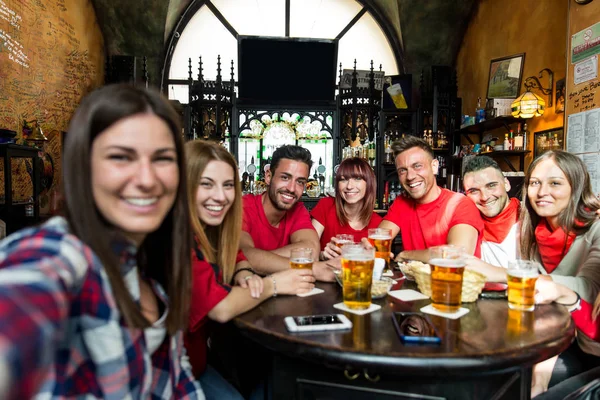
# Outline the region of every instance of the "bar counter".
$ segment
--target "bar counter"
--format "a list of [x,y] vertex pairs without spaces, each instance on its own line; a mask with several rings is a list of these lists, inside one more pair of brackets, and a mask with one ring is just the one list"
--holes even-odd
[[[324,293],[310,297],[282,296],[268,300],[260,306],[235,319],[234,323],[242,334],[274,353],[270,375],[273,399],[338,398],[342,396],[354,399],[370,398],[387,399],[409,398],[438,399],[529,399],[532,366],[565,350],[574,339],[575,329],[569,313],[565,307],[556,305],[537,306],[534,312],[516,312],[508,309],[506,300],[479,299],[476,303],[462,303],[471,312],[456,320],[430,316],[442,339],[441,345],[403,344],[397,335],[391,319],[393,312],[406,311],[418,312],[420,308],[430,303],[429,299],[405,303],[390,296],[373,302],[382,306],[381,310],[362,316],[344,313],[353,323],[352,330],[335,332],[291,333],[286,330],[283,317],[293,316],[341,313],[332,306],[342,301],[342,289],[335,283],[317,283]],[[408,288],[417,289],[414,282],[403,280],[392,289]]]

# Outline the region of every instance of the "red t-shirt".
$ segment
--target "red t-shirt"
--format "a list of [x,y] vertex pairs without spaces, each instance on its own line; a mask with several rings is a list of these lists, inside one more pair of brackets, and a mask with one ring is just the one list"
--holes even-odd
[[356,230],[348,225],[342,226],[340,222],[337,218],[335,203],[335,199],[331,197],[327,197],[320,200],[310,213],[311,217],[313,218],[324,226],[324,230],[321,236],[320,242],[321,244],[321,250],[323,250],[332,237],[334,237],[338,234],[350,234],[354,235],[354,239],[357,243],[363,238],[368,237],[368,229],[373,228],[377,228],[382,220],[382,217],[375,213],[372,213],[369,223],[364,229]]
[[201,250],[196,248],[192,257],[192,290],[189,320],[189,328],[184,337],[185,346],[192,366],[194,376],[199,377],[205,371],[207,360],[207,341],[209,336],[208,323],[208,313],[229,294],[231,287],[222,283],[222,276],[221,271],[217,265],[209,263],[205,261]]
[[314,229],[311,222],[309,213],[303,203],[298,202],[288,211],[280,222],[278,227],[272,226],[266,217],[262,203],[262,195],[247,194],[243,196],[243,224],[242,229],[250,234],[254,242],[255,248],[263,250],[270,251],[283,247],[290,244],[290,238],[293,233],[299,230],[306,229]]
[[473,201],[461,194],[446,189],[442,189],[439,197],[431,203],[419,204],[409,198],[402,196],[396,198],[384,219],[397,225],[401,232],[404,250],[422,250],[434,246],[447,244],[447,236],[452,227],[459,224],[467,224],[472,226],[479,232],[474,256],[480,257],[480,247],[482,238],[483,224],[480,214]]

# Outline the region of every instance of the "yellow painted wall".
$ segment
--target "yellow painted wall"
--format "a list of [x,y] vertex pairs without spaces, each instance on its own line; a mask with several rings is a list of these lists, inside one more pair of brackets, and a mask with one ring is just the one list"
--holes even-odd
[[[566,76],[567,19],[568,0],[547,0],[541,1],[525,0],[482,0],[468,27],[457,58],[458,96],[463,99],[463,114],[474,115],[478,97],[486,98],[490,60],[520,53],[525,53],[522,83],[529,76],[536,76],[544,68],[550,68],[554,73],[554,83]],[[563,126],[564,113],[555,114],[554,106],[546,109],[544,116],[528,120],[528,149],[533,151],[532,133],[556,127]],[[548,86],[548,79],[546,73],[541,80],[542,86]],[[526,166],[531,160],[531,152],[526,159]],[[522,84],[520,94],[525,90]]]

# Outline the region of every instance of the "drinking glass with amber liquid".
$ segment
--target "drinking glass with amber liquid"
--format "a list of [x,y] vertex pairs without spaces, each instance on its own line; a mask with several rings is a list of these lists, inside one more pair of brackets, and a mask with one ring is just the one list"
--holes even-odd
[[461,303],[461,299],[464,269],[466,264],[464,256],[464,247],[448,245],[444,245],[429,248],[429,262],[431,270],[431,292],[432,306],[438,310],[443,312],[452,313],[459,310]]
[[312,269],[313,263],[313,248],[296,248],[291,250],[290,259],[290,267],[293,269]]
[[379,228],[373,228],[368,230],[368,240],[375,249],[375,257],[384,259],[386,263],[385,269],[390,269],[390,257],[392,237],[392,233],[391,229]]
[[341,248],[345,245],[354,243],[354,236],[351,234],[338,234],[335,236],[336,240],[336,246],[340,248]]
[[343,301],[346,306],[351,309],[366,309],[370,307],[371,301],[371,289],[374,264],[374,249],[366,249],[360,244],[347,244],[342,247],[341,263],[342,267]]
[[524,260],[515,260],[508,263],[507,275],[508,291],[508,305],[511,309],[523,311],[532,311],[535,307],[534,297],[535,293],[535,285],[539,275],[540,264],[534,261]]

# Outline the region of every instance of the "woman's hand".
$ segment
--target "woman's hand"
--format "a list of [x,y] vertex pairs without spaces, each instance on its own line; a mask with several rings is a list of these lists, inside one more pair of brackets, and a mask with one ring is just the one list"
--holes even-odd
[[549,279],[544,276],[540,276],[536,282],[535,291],[536,289],[535,300],[535,304],[547,304],[553,302],[565,304],[574,304],[577,300],[577,294],[568,288]]
[[313,274],[312,270],[304,269],[291,269],[282,271],[272,274],[276,281],[277,293],[282,294],[294,295],[311,291],[315,287],[314,283],[316,280]]
[[255,298],[259,298],[263,291],[264,287],[263,283],[263,279],[258,275],[252,273],[248,271],[243,271],[236,275],[234,284],[236,284],[243,288],[249,288],[251,297]]
[[329,243],[327,243],[327,244],[322,252],[323,259],[327,260],[335,258],[340,256],[341,254],[341,248],[337,246],[337,238],[333,237],[332,237]]

